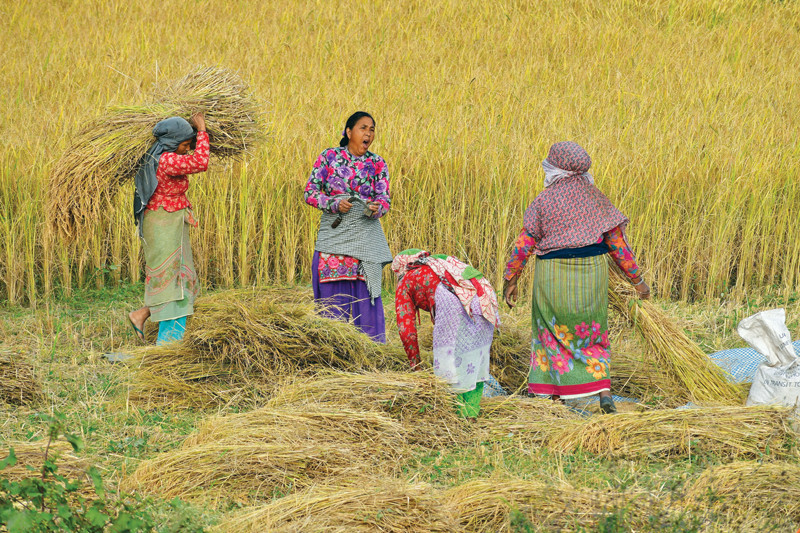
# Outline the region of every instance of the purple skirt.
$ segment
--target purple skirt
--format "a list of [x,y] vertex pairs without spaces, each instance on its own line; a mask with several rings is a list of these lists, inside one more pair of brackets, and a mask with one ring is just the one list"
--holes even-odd
[[315,251],[312,263],[312,283],[315,301],[323,300],[327,304],[323,314],[331,318],[344,321],[351,321],[359,329],[377,342],[386,343],[384,311],[381,298],[376,298],[373,306],[371,302],[368,288],[365,282],[360,280],[352,281],[339,281],[320,283],[319,274],[319,252]]

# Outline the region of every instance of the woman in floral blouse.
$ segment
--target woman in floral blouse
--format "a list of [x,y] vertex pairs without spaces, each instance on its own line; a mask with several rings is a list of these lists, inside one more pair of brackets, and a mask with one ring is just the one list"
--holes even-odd
[[[340,218],[354,209],[361,209],[364,217],[377,220],[387,214],[391,205],[388,170],[385,161],[378,155],[368,150],[375,137],[375,121],[367,112],[356,112],[348,118],[339,147],[327,149],[320,154],[315,163],[304,192],[305,202],[327,214],[335,214]],[[378,342],[386,342],[383,306],[379,294],[371,293],[366,282],[363,260],[353,255],[315,252],[312,263],[312,281],[315,299],[325,301],[327,313],[334,318],[353,322],[360,329]]]
[[[184,333],[187,316],[193,314],[193,303],[199,289],[198,281],[194,266],[189,235],[189,226],[197,226],[191,210],[192,206],[186,195],[189,183],[188,175],[206,171],[209,163],[209,141],[203,114],[198,112],[191,120],[197,131],[184,119],[177,117],[162,120],[153,130],[156,141],[140,162],[136,177],[136,191],[134,203],[134,212],[142,239],[146,265],[145,288],[145,306],[128,314],[128,319],[140,339],[144,340],[144,323],[148,318],[159,323],[158,344],[181,339]],[[196,141],[196,147],[192,155],[188,153]]]
[[397,325],[412,369],[420,369],[420,358],[416,322],[419,310],[428,311],[434,320],[433,343],[433,368],[436,375],[446,380],[457,394],[459,415],[474,420],[478,415],[485,382],[490,380],[490,351],[495,327],[499,324],[498,306],[495,291],[479,271],[453,257],[442,255],[432,255],[417,248],[399,252],[391,265],[399,279],[395,300]]
[[631,281],[642,298],[649,298],[649,288],[640,276],[637,263],[624,235],[628,220],[595,185],[588,171],[592,162],[585,150],[574,142],[561,142],[553,145],[543,163],[545,174],[545,188],[525,211],[524,227],[517,240],[505,271],[504,299],[512,308],[517,298],[517,281],[531,253],[536,256],[532,320],[534,330],[529,378],[529,394],[549,395],[555,400],[582,397],[599,393],[601,409],[608,414],[616,411],[610,392],[609,342],[607,324],[607,307],[608,269],[605,254],[609,254]]

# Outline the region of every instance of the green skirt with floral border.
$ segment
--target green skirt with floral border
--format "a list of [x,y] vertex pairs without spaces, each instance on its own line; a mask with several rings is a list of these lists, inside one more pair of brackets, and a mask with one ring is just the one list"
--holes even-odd
[[606,255],[593,257],[564,259],[537,259],[535,267],[532,318],[533,336],[529,377],[529,394],[558,395],[566,399],[587,396],[610,390],[609,346],[607,320],[608,300],[608,267]]

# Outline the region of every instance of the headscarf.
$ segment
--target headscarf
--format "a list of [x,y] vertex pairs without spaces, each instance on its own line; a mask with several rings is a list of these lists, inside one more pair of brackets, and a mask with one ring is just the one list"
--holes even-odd
[[588,171],[591,165],[591,159],[587,152],[577,143],[570,141],[565,141],[553,144],[550,149],[547,157],[542,163],[545,174],[544,183],[545,188],[564,178],[574,176],[583,176],[590,184],[594,184],[594,180],[592,176]]
[[153,131],[156,141],[138,162],[138,167],[135,177],[135,190],[133,206],[135,220],[139,228],[139,234],[142,238],[142,228],[141,221],[144,211],[158,184],[156,175],[159,161],[162,154],[168,152],[174,152],[182,142],[195,138],[196,133],[188,121],[179,117],[171,117],[161,121],[154,127]]
[[407,272],[424,265],[430,267],[447,289],[456,295],[469,317],[473,318],[471,307],[472,300],[476,295],[479,300],[483,317],[497,328],[499,324],[498,315],[498,305],[496,295],[490,283],[485,279],[480,271],[452,256],[440,255],[432,255],[427,251],[416,249],[408,249],[396,255],[392,263],[392,269],[401,280]]

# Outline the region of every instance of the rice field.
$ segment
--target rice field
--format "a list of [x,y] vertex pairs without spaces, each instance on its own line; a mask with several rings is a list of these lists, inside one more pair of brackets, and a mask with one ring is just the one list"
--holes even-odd
[[367,109],[377,118],[378,134],[374,150],[388,160],[394,207],[383,223],[394,251],[412,245],[465,257],[497,282],[526,205],[542,187],[540,163],[552,141],[574,139],[589,150],[597,183],[631,219],[630,235],[649,279],[662,296],[691,301],[746,300],[769,286],[788,298],[800,288],[800,240],[793,237],[800,209],[800,107],[794,66],[800,58],[800,4],[791,1],[629,0],[456,2],[452,0],[376,2],[253,1],[139,4],[119,1],[41,2],[0,4],[0,205],[0,296],[12,303],[32,303],[78,287],[111,285],[141,278],[141,252],[129,211],[132,192],[124,188],[105,221],[69,245],[46,228],[47,180],[79,129],[113,105],[140,105],[156,83],[178,79],[203,64],[235,70],[249,85],[265,112],[268,138],[239,163],[212,162],[211,171],[194,179],[189,192],[202,226],[193,235],[197,268],[205,287],[233,287],[308,279],[318,214],[302,202],[302,189],[315,157],[337,142],[345,119],[354,109]]

